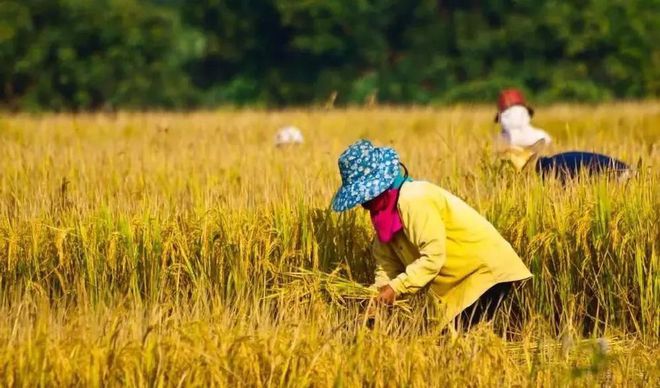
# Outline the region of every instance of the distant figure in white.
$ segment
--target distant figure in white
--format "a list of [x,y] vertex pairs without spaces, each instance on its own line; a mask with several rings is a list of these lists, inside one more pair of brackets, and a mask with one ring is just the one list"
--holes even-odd
[[513,89],[510,89],[501,91],[498,101],[498,112],[494,121],[500,124],[502,129],[498,140],[506,147],[517,147],[526,148],[534,145],[538,145],[542,144],[547,146],[551,141],[550,135],[541,129],[536,128],[531,125],[531,118],[534,112],[526,103],[523,95],[519,90]]
[[293,145],[302,144],[304,140],[302,133],[297,127],[293,126],[287,126],[278,130],[275,139],[275,145],[278,147],[289,145]]

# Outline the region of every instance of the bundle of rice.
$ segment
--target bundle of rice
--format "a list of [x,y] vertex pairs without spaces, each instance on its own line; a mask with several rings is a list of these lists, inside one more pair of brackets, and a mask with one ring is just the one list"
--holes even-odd
[[[366,302],[372,301],[378,295],[378,291],[373,288],[367,287],[352,280],[341,277],[337,273],[339,269],[331,273],[328,273],[300,268],[295,271],[282,273],[283,277],[289,279],[275,289],[271,297],[275,297],[287,294],[293,289],[299,290],[297,296],[311,295],[321,290],[333,303],[345,304],[349,301]],[[394,306],[406,310],[410,309],[407,301],[404,299],[395,302]]]

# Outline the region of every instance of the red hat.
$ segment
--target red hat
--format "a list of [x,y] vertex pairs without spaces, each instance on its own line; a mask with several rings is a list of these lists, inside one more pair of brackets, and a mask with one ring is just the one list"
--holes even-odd
[[506,89],[501,91],[498,100],[498,112],[495,118],[495,122],[499,122],[499,114],[505,110],[512,106],[519,105],[524,106],[529,112],[530,116],[533,116],[534,110],[528,106],[526,102],[523,94],[520,90],[516,89]]

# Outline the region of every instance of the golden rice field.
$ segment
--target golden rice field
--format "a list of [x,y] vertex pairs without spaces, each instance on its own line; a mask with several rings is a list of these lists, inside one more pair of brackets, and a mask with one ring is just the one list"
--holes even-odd
[[[602,178],[564,185],[515,172],[496,158],[491,140],[496,132],[493,107],[401,108],[173,113],[0,115],[0,386],[43,386],[402,386],[658,386],[660,382],[660,279],[658,275],[660,230],[660,101],[586,106],[561,105],[538,109],[535,124],[554,135],[553,151],[580,149],[609,153],[637,167],[637,177],[624,184]],[[501,312],[493,325],[483,325],[465,335],[440,330],[425,319],[421,295],[390,311],[382,308],[372,326],[362,314],[368,303],[359,284],[369,285],[373,263],[367,254],[372,232],[362,209],[340,216],[329,211],[330,200],[339,183],[336,158],[347,145],[361,137],[396,147],[414,178],[433,181],[459,195],[488,218],[513,245],[536,276],[512,297],[522,312],[514,317]],[[275,129],[289,123],[303,129],[307,142],[298,148],[276,149],[272,144]]]

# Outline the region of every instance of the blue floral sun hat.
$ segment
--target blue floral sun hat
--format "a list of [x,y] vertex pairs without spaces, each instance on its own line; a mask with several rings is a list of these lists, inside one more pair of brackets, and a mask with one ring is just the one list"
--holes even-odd
[[388,189],[393,183],[399,174],[399,157],[394,149],[387,147],[375,147],[369,140],[360,140],[346,148],[339,158],[338,164],[342,181],[342,185],[332,200],[332,209],[339,212],[351,209],[376,197]]

